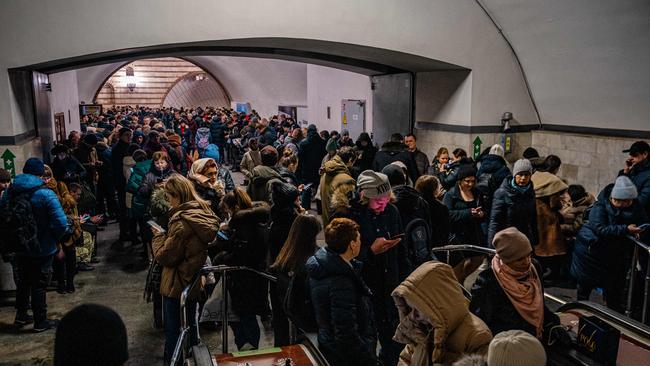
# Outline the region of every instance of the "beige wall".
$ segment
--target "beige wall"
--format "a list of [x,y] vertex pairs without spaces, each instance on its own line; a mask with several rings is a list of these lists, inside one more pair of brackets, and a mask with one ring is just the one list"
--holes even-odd
[[[532,146],[537,149],[541,156],[552,154],[559,156],[562,161],[562,165],[558,175],[570,184],[581,184],[590,192],[596,195],[608,184],[614,181],[627,156],[622,150],[628,148],[636,139],[623,138],[544,131],[531,131],[533,132],[513,134],[513,153],[505,157],[511,163],[520,158],[525,148]],[[472,151],[472,142],[477,134],[471,134],[419,129],[415,131],[418,137],[418,145],[432,160],[438,148],[442,146],[447,147],[450,151],[457,147],[465,148],[470,155]],[[500,134],[478,134],[483,141],[482,149],[500,141]]]

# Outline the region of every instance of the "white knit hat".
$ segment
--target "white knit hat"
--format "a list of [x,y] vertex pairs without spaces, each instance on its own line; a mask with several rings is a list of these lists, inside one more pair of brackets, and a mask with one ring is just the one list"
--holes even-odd
[[492,155],[497,155],[503,157],[504,157],[504,148],[499,144],[494,144],[490,149],[489,154]]
[[487,362],[488,366],[545,366],[547,358],[544,348],[538,339],[526,332],[519,330],[511,330],[497,334],[490,343],[488,351]]

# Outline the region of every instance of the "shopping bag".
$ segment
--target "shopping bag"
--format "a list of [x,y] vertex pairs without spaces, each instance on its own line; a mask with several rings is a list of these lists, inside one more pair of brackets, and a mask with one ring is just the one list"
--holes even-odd
[[[203,308],[199,322],[208,322],[223,321],[223,304],[222,279],[220,278],[216,285],[216,286],[210,297],[206,302]],[[227,303],[228,319],[229,322],[235,322],[239,321],[239,318],[232,309],[230,297],[228,295],[228,305]]]

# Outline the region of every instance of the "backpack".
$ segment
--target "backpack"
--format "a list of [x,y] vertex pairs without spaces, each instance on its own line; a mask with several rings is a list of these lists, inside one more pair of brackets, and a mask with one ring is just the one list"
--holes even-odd
[[205,149],[210,143],[210,129],[204,127],[202,128],[197,129],[195,139],[196,147],[201,150]]
[[3,255],[13,253],[27,253],[38,252],[40,248],[38,237],[38,227],[32,210],[31,199],[32,195],[44,186],[40,186],[35,188],[15,195],[10,192],[8,197],[0,205],[0,245],[0,251]]
[[425,262],[432,260],[431,249],[431,241],[430,228],[426,221],[420,218],[415,218],[406,225],[405,231],[404,242],[407,249],[408,257],[413,267],[415,268]]
[[278,280],[278,291],[281,295],[284,292],[282,299],[282,308],[287,316],[295,326],[305,332],[318,332],[318,327],[309,291],[303,288],[298,288],[303,284],[296,281],[296,277],[291,271],[288,275],[283,273],[277,276]]

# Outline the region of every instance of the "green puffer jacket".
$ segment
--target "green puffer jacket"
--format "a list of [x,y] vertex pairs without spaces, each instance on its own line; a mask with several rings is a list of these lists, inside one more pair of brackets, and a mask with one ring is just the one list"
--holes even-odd
[[138,193],[140,187],[143,183],[146,175],[150,170],[152,164],[152,160],[145,160],[140,162],[139,162],[132,168],[132,172],[126,187],[126,192],[133,194],[131,205],[131,213],[132,217],[144,217],[147,209],[149,199],[139,194]]

